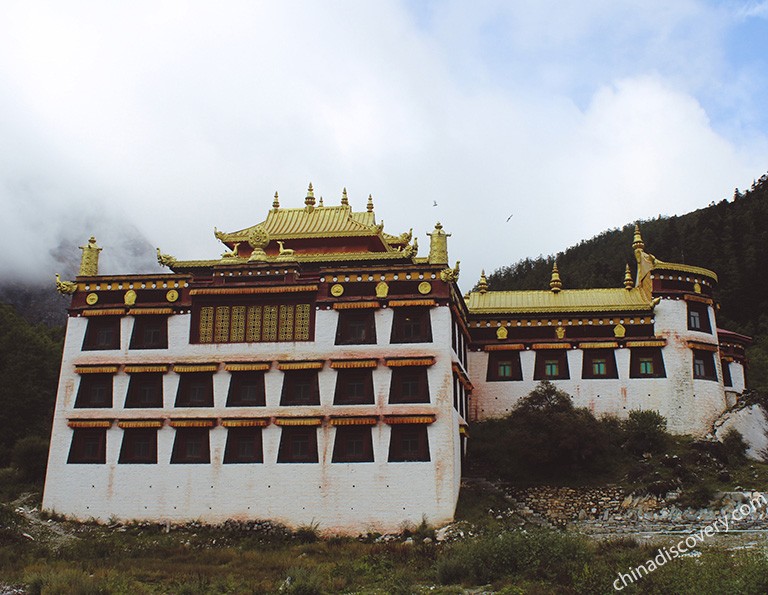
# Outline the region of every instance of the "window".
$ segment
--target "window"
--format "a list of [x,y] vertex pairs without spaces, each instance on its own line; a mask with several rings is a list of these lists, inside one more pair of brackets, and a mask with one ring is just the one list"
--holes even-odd
[[721,360],[722,373],[723,377],[723,382],[724,386],[728,387],[732,387],[733,385],[732,379],[730,371],[730,366],[729,362],[725,360]]
[[178,407],[213,407],[214,403],[213,390],[212,373],[203,372],[181,373],[175,406]]
[[333,451],[332,462],[345,462],[349,463],[362,462],[373,462],[372,436],[370,427],[354,426],[339,426],[336,428],[334,448]]
[[432,337],[430,317],[430,311],[426,308],[398,308],[394,310],[393,326],[391,337],[391,343],[407,343],[432,342]]
[[342,369],[337,372],[336,388],[334,398],[334,405],[374,404],[374,398],[372,376],[372,371],[369,369]]
[[170,462],[173,464],[195,464],[210,463],[210,455],[209,432],[209,428],[175,428],[175,438]]
[[232,372],[226,406],[229,407],[248,407],[265,406],[265,393],[264,372],[258,371],[249,371],[245,372]]
[[707,304],[696,302],[687,302],[688,308],[688,326],[689,330],[694,330],[702,332],[711,333],[711,328],[709,320],[709,308]]
[[389,401],[392,404],[411,403],[430,403],[430,398],[427,372],[427,368],[422,366],[408,366],[406,367],[397,367],[392,369],[392,375]]
[[714,360],[714,355],[712,352],[700,350],[693,350],[693,377],[696,379],[713,380],[717,381],[717,375]]
[[113,378],[112,374],[86,374],[80,376],[79,386],[74,408],[108,408],[112,407],[113,397]]
[[318,376],[316,370],[293,370],[291,371],[285,371],[282,391],[280,405],[292,406],[301,405],[320,405],[319,397]]
[[391,426],[391,435],[388,462],[397,462],[430,461],[429,447],[427,429],[426,425],[407,424]]
[[158,408],[163,407],[163,373],[133,373],[130,378],[128,390],[125,403],[125,408]]
[[127,428],[123,430],[123,439],[118,463],[126,464],[152,464],[157,463],[157,428]]
[[77,428],[73,430],[73,435],[67,463],[84,464],[102,464],[106,462],[106,428]]
[[489,352],[487,375],[487,381],[502,381],[523,380],[519,352],[515,351],[501,351],[497,352]]
[[232,305],[202,306],[195,310],[191,342],[208,343],[221,343],[295,341],[308,341],[312,339],[312,304],[263,304],[261,305]]
[[544,351],[537,351],[534,374],[534,380],[543,380],[566,379],[570,378],[567,358],[567,354],[565,350],[548,350]]
[[583,351],[582,379],[613,379],[618,378],[618,372],[615,360],[614,350],[608,349],[588,349]]
[[344,310],[339,313],[335,344],[339,345],[362,344],[376,344],[375,318],[375,312],[372,310]]
[[168,320],[168,316],[155,316],[143,315],[135,318],[134,326],[130,344],[130,349],[168,349],[168,336],[167,332]]
[[85,350],[111,350],[120,348],[120,318],[112,316],[89,317],[82,349]]
[[263,463],[262,434],[262,428],[258,427],[243,427],[239,428],[229,428],[227,438],[223,463],[227,464],[234,463]]
[[661,348],[635,348],[631,349],[630,364],[630,378],[662,378],[666,377]]
[[282,427],[277,463],[318,463],[317,432],[315,427]]

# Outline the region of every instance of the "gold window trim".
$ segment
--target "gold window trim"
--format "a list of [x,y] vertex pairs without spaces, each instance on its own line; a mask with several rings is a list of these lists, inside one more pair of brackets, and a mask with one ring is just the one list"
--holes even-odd
[[377,309],[381,307],[380,302],[370,301],[363,301],[361,302],[336,302],[332,305],[334,310],[359,309]]
[[165,423],[161,420],[119,420],[117,423],[118,427],[125,429],[128,428],[162,428]]
[[268,418],[249,418],[247,419],[225,419],[221,421],[221,426],[228,428],[245,427],[266,427],[270,423]]
[[684,301],[687,301],[701,303],[709,305],[714,305],[714,299],[704,297],[687,294],[683,296]]
[[536,343],[531,346],[535,350],[563,350],[572,348],[570,343]]
[[69,428],[110,428],[113,422],[109,420],[68,420],[67,424]]
[[655,339],[651,340],[646,340],[626,341],[626,347],[664,347],[666,344],[666,339]]
[[427,357],[407,358],[385,358],[385,365],[388,367],[403,367],[426,366],[433,366],[436,362],[435,358],[431,356],[425,356]]
[[165,364],[158,364],[154,365],[126,365],[124,369],[125,373],[129,374],[138,373],[167,373],[169,369],[169,365]]
[[458,363],[454,362],[452,365],[452,369],[458,379],[466,391],[471,392],[474,390],[474,387],[466,374]]
[[330,425],[335,426],[352,426],[350,425],[375,426],[378,422],[378,418],[373,416],[367,416],[361,417],[332,417],[330,420]]
[[211,428],[215,426],[215,420],[209,419],[173,419],[169,421],[169,425],[174,428]]
[[692,349],[713,352],[717,352],[719,349],[718,345],[715,344],[705,343],[697,341],[687,341],[687,344],[690,349]]
[[391,307],[413,307],[411,306],[430,307],[437,306],[436,300],[432,299],[407,299],[403,300],[391,300],[388,305]]
[[89,310],[82,310],[81,315],[86,317],[97,316],[122,316],[126,313],[124,308],[113,308],[111,309]]
[[735,361],[734,357],[733,356],[729,356],[725,355],[727,356],[722,356],[721,358],[723,362],[731,363]]
[[132,308],[128,310],[127,314],[132,316],[143,315],[169,315],[173,314],[173,308]]
[[287,286],[248,287],[215,288],[195,289],[190,291],[190,296],[205,295],[243,295],[264,294],[287,293],[310,292],[315,292],[319,289],[317,285],[291,285]]
[[374,368],[378,367],[378,360],[374,359],[363,359],[359,360],[332,360],[330,363],[330,368],[335,369],[351,369]]
[[276,418],[274,422],[276,426],[321,426],[323,418],[319,417],[285,417],[283,418]]
[[218,364],[174,364],[173,371],[177,373],[184,373],[207,372],[216,372],[218,369]]
[[299,362],[278,362],[277,366],[278,370],[284,371],[299,370],[318,370],[322,369],[324,365],[324,361],[303,361]]
[[116,374],[119,368],[119,365],[109,365],[107,366],[75,366],[75,374]]
[[618,342],[614,341],[607,341],[605,342],[591,342],[579,343],[578,346],[579,349],[614,349],[619,347]]
[[389,425],[412,424],[431,424],[435,422],[436,418],[435,414],[427,415],[393,415],[384,417],[384,422]]
[[491,344],[484,346],[484,351],[488,352],[493,351],[520,351],[525,349],[525,344],[516,343],[514,344]]
[[268,371],[271,367],[271,362],[252,362],[248,363],[225,363],[224,369],[229,372],[252,371]]

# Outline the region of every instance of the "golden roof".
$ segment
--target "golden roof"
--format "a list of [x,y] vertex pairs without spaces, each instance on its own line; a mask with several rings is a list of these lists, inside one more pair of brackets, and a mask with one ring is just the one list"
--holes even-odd
[[696,275],[704,276],[712,279],[716,282],[718,282],[718,277],[716,273],[705,268],[696,266],[676,263],[668,263],[655,258],[653,270],[667,270],[681,272]]
[[652,309],[650,297],[638,288],[629,290],[622,288],[599,288],[595,289],[567,289],[556,292],[548,290],[471,292],[467,304],[470,314],[525,314],[565,312],[604,312],[637,311],[650,312]]

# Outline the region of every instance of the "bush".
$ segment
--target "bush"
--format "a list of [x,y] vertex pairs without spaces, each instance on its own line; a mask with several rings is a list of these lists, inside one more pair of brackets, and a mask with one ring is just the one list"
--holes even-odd
[[725,454],[728,463],[734,465],[743,464],[746,460],[747,445],[743,438],[742,434],[734,428],[731,428],[726,431],[721,440]]
[[13,467],[18,470],[22,479],[34,483],[42,483],[45,478],[49,445],[48,441],[38,436],[31,435],[18,440],[13,447],[11,460]]
[[656,411],[648,410],[632,410],[627,418],[622,425],[625,436],[624,446],[627,451],[635,455],[646,453],[656,453],[664,450],[668,442],[668,436],[666,430],[666,419]]

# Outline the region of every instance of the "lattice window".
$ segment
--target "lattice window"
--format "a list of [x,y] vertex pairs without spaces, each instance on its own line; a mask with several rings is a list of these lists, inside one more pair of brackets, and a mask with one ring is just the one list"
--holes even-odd
[[245,328],[246,306],[232,306],[231,323],[231,331],[230,342],[243,342],[245,339]]
[[219,306],[216,308],[215,329],[215,342],[229,342],[230,306]]
[[281,305],[279,308],[279,341],[289,341],[293,340],[294,318],[294,305]]
[[311,304],[283,304],[279,305],[234,305],[204,306],[199,309],[199,327],[198,343],[212,343],[273,342],[306,341],[311,339]]
[[295,341],[305,341],[310,339],[310,304],[300,304],[296,306],[295,335]]
[[246,342],[259,342],[261,339],[262,306],[248,306],[247,317]]
[[214,308],[207,306],[201,308],[200,312],[199,335],[199,339],[201,343],[210,343],[213,339],[213,330]]
[[268,306],[264,306],[264,312],[263,327],[262,340],[266,342],[277,341],[278,306],[266,305]]

